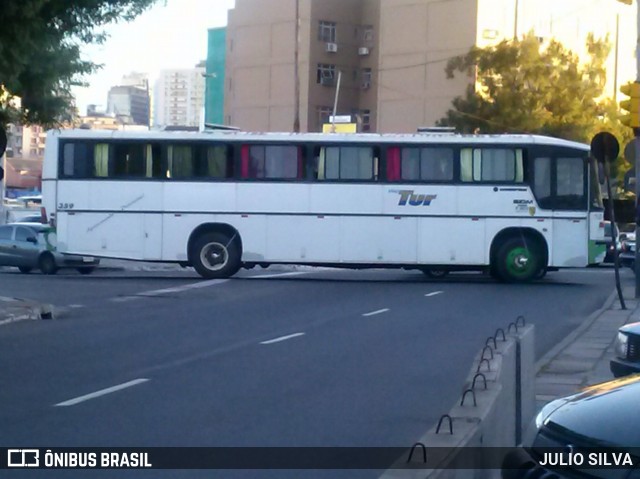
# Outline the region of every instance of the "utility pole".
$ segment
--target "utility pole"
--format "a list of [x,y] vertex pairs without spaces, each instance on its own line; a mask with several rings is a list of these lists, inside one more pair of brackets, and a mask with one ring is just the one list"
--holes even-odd
[[518,24],[519,4],[519,0],[515,0],[515,4],[514,25],[514,35],[513,39],[517,41],[518,33]]
[[[636,236],[635,269],[635,299],[640,298],[640,253],[637,242],[640,237],[640,147],[640,33],[640,6],[636,0],[636,24],[637,28],[636,35],[636,81],[622,86],[620,90],[623,94],[629,96],[629,100],[619,102],[621,109],[629,111],[629,115],[621,119],[622,123],[632,128],[634,133],[633,147],[634,155],[636,207],[635,206]],[[617,0],[618,2],[630,5],[634,4],[633,0]]]
[[294,56],[294,118],[293,131],[297,133],[300,132],[300,86],[299,63],[300,33],[300,13],[299,9],[300,5],[300,0],[295,0],[295,33]]
[[338,76],[336,88],[336,92],[335,96],[333,109],[332,124],[332,133],[336,132],[335,120],[336,120],[338,102],[341,82],[342,71],[338,70]]

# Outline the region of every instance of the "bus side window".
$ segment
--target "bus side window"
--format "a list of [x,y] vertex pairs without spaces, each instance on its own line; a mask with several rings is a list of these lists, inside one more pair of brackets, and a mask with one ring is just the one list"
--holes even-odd
[[194,166],[193,149],[192,145],[184,144],[176,144],[167,146],[167,178],[180,179],[189,179],[193,177],[195,169]]
[[214,146],[206,146],[198,159],[197,176],[202,177],[221,179],[229,178],[233,176],[233,162],[230,153],[230,148],[226,145],[218,145]]
[[114,147],[114,172],[113,176],[118,177],[144,177],[146,173],[145,156],[145,145],[141,143],[116,143]]
[[[246,172],[243,171],[243,177],[255,179],[284,179],[289,180],[299,178],[299,170],[301,173],[301,161],[302,157],[300,147],[289,145],[254,145],[248,147],[248,167]],[[243,164],[247,162],[243,157]]]
[[87,144],[82,142],[64,143],[61,170],[62,168],[61,176],[69,178],[86,178],[90,177],[91,151]]
[[160,145],[156,144],[147,144],[145,149],[146,157],[146,172],[145,176],[148,178],[162,178],[163,171],[162,162],[162,158],[161,153],[162,149]]
[[461,180],[465,182],[501,182],[524,183],[524,162],[522,149],[500,148],[463,148],[461,151],[460,161],[461,167]]

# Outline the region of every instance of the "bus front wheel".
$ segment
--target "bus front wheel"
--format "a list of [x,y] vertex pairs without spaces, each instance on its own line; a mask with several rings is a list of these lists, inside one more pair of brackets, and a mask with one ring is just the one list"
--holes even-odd
[[195,269],[202,277],[212,279],[230,277],[238,271],[241,265],[241,254],[239,245],[235,237],[230,237],[223,233],[217,232],[212,232],[204,234],[197,238],[193,245],[191,260]]
[[538,243],[535,239],[524,237],[511,237],[502,243],[498,249],[495,259],[496,259],[495,270],[499,277],[506,282],[526,282],[540,277],[540,273],[543,268],[542,261],[542,257]]

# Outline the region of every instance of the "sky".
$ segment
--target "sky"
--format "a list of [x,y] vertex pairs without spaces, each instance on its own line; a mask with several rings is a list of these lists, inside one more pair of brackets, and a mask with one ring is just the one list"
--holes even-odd
[[115,24],[105,28],[110,37],[104,44],[99,46],[93,45],[85,47],[83,51],[83,58],[105,66],[95,74],[84,78],[90,86],[86,88],[74,88],[79,113],[84,116],[87,104],[97,104],[100,111],[106,109],[108,91],[110,87],[118,85],[123,76],[131,72],[144,72],[149,73],[152,84],[161,69],[182,68],[192,68],[207,56],[207,29],[224,26],[227,22],[227,11],[234,6],[235,0],[157,0],[156,5],[138,17],[133,22]]

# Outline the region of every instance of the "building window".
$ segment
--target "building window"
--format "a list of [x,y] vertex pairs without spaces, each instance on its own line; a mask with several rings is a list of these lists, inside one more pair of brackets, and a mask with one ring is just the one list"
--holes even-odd
[[335,22],[325,21],[319,21],[318,39],[323,42],[332,43],[336,43],[336,30],[337,30]]
[[362,40],[364,44],[369,45],[373,43],[373,39],[374,31],[373,26],[369,25],[364,25],[366,26],[362,26]]
[[323,85],[330,86],[335,84],[336,70],[335,65],[331,64],[318,64],[317,71],[317,83]]
[[370,68],[363,68],[362,71],[362,81],[361,85],[363,89],[367,89],[371,87],[372,81],[372,69]]
[[367,109],[362,109],[359,113],[361,124],[361,131],[366,132],[372,131],[371,130],[371,110]]

